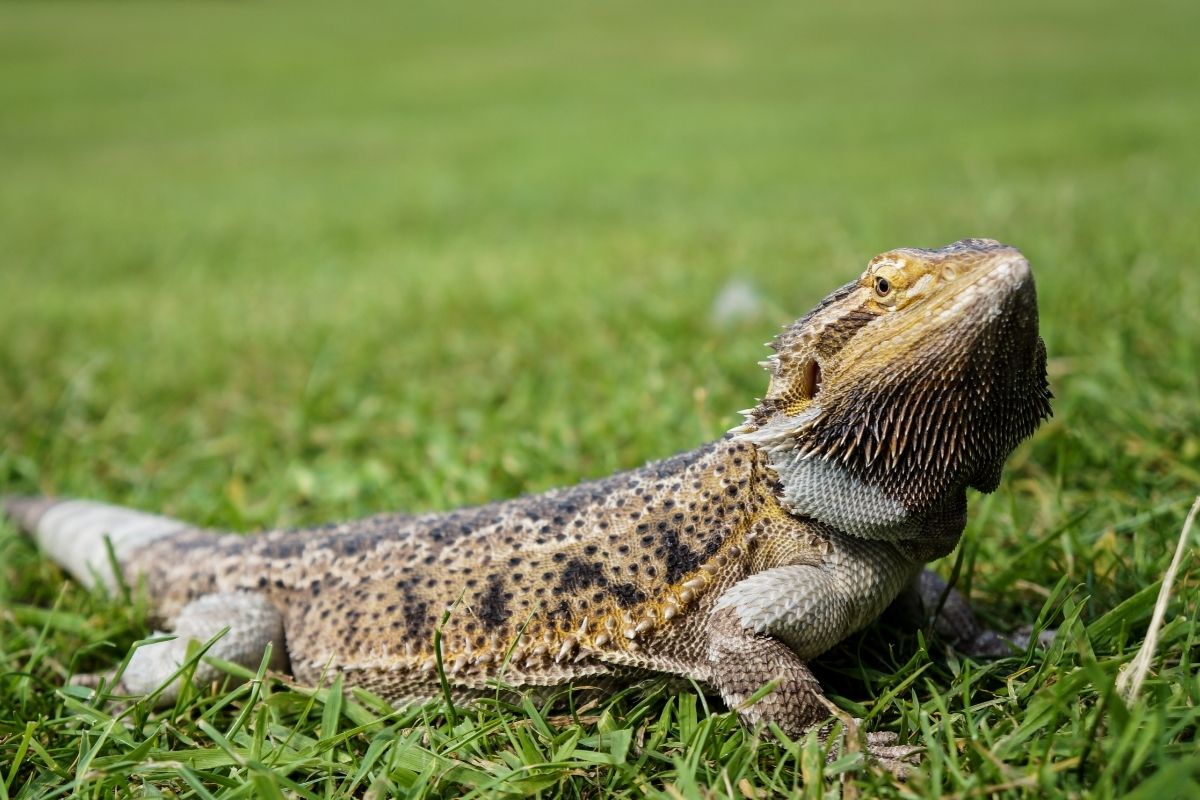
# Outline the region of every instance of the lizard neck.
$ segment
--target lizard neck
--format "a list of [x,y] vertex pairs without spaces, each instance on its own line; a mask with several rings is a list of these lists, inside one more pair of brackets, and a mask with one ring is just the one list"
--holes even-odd
[[862,539],[893,542],[919,561],[933,560],[951,551],[958,542],[966,522],[965,487],[960,484],[948,486],[943,495],[920,506],[909,504],[849,469],[840,461],[801,452],[797,449],[776,447],[771,449],[758,449],[758,455],[773,480],[779,505],[797,518],[816,520],[842,533]]

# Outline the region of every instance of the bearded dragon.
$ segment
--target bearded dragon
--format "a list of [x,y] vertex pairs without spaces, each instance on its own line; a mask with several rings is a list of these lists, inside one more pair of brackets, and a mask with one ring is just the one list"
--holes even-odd
[[[682,454],[600,480],[450,513],[384,514],[352,522],[248,536],[205,530],[163,517],[88,501],[9,497],[3,508],[49,555],[86,586],[144,586],[156,614],[178,638],[139,647],[121,676],[117,691],[173,697],[168,681],[185,659],[189,640],[207,641],[228,626],[208,655],[254,667],[268,645],[299,682],[315,683],[329,670],[400,705],[437,699],[444,676],[456,701],[493,691],[496,681],[528,691],[579,681],[602,683],[656,672],[689,678],[714,689],[750,726],[771,722],[793,737],[830,719],[829,707],[807,663],[870,622],[900,595],[915,596],[928,608],[943,597],[938,629],[968,654],[1004,654],[1009,641],[980,627],[963,600],[922,564],[952,552],[965,528],[968,489],[996,490],[1006,456],[1051,413],[1033,275],[1021,252],[992,240],[967,238],[936,250],[899,248],[872,258],[861,276],[838,289],[772,341],[767,393],[726,437]],[[215,667],[200,663],[196,680],[215,678]],[[774,689],[748,703],[770,681]],[[888,736],[872,741],[886,752]]]

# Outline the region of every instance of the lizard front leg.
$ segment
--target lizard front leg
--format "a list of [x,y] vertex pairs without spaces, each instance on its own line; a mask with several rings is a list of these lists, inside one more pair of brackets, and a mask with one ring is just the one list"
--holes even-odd
[[[827,718],[829,714],[820,685],[803,660],[776,638],[745,628],[732,607],[714,610],[709,619],[707,655],[711,682],[731,709],[736,709],[747,727],[753,728],[761,723],[774,723],[791,737],[798,737],[815,724]],[[747,706],[748,699],[770,681],[778,681],[772,693]]]
[[[148,695],[163,687],[155,699],[159,707],[174,703],[179,691],[179,678],[167,683],[175,672],[186,662],[188,646],[193,641],[203,644],[226,628],[227,632],[205,654],[252,669],[258,666],[268,645],[272,645],[272,667],[285,668],[287,663],[282,619],[277,609],[260,595],[245,593],[217,593],[203,596],[183,607],[170,626],[175,639],[142,646],[133,651],[125,668],[112,690],[119,694]],[[205,684],[220,677],[218,669],[202,660],[196,666],[193,678],[196,683]],[[100,676],[77,676],[77,683],[95,686]],[[111,681],[117,675],[110,673],[103,676]],[[154,636],[167,635],[156,631]]]
[[[751,729],[770,722],[776,725],[788,736],[797,739],[816,727],[820,738],[825,743],[833,727],[832,707],[806,663],[782,642],[768,635],[747,630],[731,607],[713,611],[709,619],[707,657],[709,672],[708,679],[729,707],[736,710],[744,725]],[[864,737],[867,753],[896,774],[903,775],[919,751],[917,747],[897,744],[897,736],[889,732],[870,732]],[[748,702],[755,693],[772,681],[775,685],[771,692],[752,703]]]
[[[978,621],[966,597],[956,589],[949,586],[944,578],[933,570],[923,569],[909,584],[894,603],[900,617],[909,624],[920,626],[931,623],[934,631],[961,653],[978,658],[995,658],[1008,656],[1028,648],[1032,638],[1032,628],[1022,628],[1010,634],[1005,634],[986,628]],[[1047,647],[1053,640],[1056,631],[1047,630],[1040,633],[1037,640],[1038,646]]]
[[[718,598],[709,617],[707,651],[708,679],[749,726],[770,721],[793,738],[830,718],[830,707],[805,662],[875,618],[909,580],[916,567],[890,544],[838,538],[821,557],[762,571],[732,585]],[[876,733],[867,739],[870,752],[890,767],[914,754],[913,748],[893,746],[894,736]],[[777,681],[774,690],[747,706],[748,698],[770,681]]]

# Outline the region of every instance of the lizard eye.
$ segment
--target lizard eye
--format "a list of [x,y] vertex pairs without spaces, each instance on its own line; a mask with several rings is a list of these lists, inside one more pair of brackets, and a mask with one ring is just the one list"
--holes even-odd
[[886,278],[880,276],[875,279],[875,288],[876,294],[880,297],[886,297],[891,291],[892,286]]

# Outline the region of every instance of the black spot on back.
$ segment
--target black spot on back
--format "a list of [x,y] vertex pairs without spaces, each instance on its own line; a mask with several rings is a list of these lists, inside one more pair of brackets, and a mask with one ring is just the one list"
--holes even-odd
[[480,601],[477,610],[477,616],[488,630],[494,630],[504,624],[512,614],[507,599],[512,593],[505,594],[502,577],[498,575],[493,575],[489,578],[487,590]]
[[667,581],[671,584],[678,584],[685,575],[699,568],[703,560],[702,556],[686,544],[680,541],[678,535],[674,530],[664,534],[660,540],[661,547],[656,549],[656,553],[661,550]]
[[574,593],[595,586],[602,586],[608,583],[599,564],[586,562],[579,559],[570,559],[561,573],[558,588],[559,592]]
[[609,590],[616,600],[617,604],[623,608],[628,608],[643,602],[647,599],[645,593],[634,584],[625,583],[610,585]]

